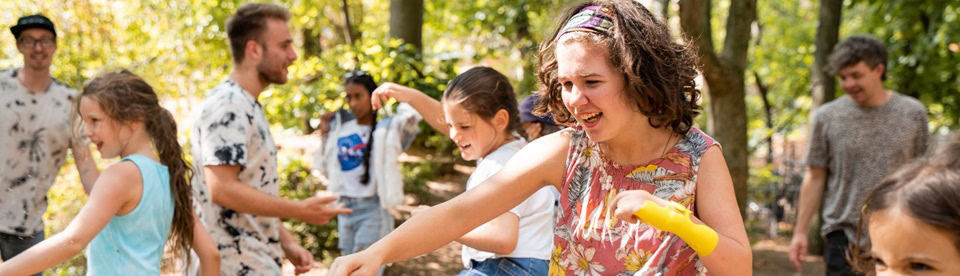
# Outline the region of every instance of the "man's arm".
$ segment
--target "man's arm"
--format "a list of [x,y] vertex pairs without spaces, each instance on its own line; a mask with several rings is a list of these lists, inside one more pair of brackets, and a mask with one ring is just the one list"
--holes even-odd
[[802,270],[802,258],[805,256],[807,248],[807,234],[810,220],[819,208],[821,203],[826,180],[827,169],[822,167],[808,166],[801,187],[799,198],[798,215],[796,224],[793,230],[793,235],[790,248],[790,257],[797,270]]
[[73,142],[71,145],[71,150],[73,154],[76,167],[80,177],[81,182],[84,188],[85,193],[89,196],[100,173],[90,151],[87,143],[79,142]]
[[336,196],[330,195],[312,197],[301,201],[295,201],[269,195],[254,189],[240,182],[237,176],[241,166],[219,165],[203,167],[205,181],[211,199],[214,203],[239,212],[262,216],[291,218],[318,225],[327,223],[330,218],[339,214],[349,213],[351,211],[338,206],[328,206],[328,204],[336,200]]

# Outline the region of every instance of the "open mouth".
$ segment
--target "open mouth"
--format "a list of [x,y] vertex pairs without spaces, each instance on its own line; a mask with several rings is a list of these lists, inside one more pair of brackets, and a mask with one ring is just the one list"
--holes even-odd
[[594,113],[590,113],[580,114],[580,120],[586,124],[591,124],[591,125],[597,122],[602,117],[603,113],[601,112],[596,112]]
[[467,144],[465,145],[459,145],[459,146],[461,150],[461,151],[465,151],[471,147],[473,145]]

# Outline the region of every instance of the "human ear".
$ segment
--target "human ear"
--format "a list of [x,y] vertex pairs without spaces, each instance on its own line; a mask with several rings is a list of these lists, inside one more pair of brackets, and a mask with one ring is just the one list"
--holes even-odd
[[506,129],[509,124],[510,117],[508,113],[505,109],[500,109],[494,115],[491,121],[492,125],[499,131],[502,131]]

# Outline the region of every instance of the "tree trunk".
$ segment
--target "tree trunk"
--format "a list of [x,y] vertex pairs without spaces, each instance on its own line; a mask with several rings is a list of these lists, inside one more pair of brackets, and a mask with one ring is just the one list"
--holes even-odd
[[350,18],[349,10],[349,6],[347,0],[342,0],[342,11],[344,16],[345,34],[344,34],[347,44],[353,45],[355,40],[356,40],[355,33],[352,26]]
[[523,1],[518,3],[518,14],[514,23],[517,29],[516,36],[513,43],[518,46],[520,53],[523,72],[523,77],[517,87],[517,92],[525,94],[534,92],[537,86],[537,67],[538,63],[537,56],[537,45],[530,31],[530,26],[529,19],[525,5],[528,1]]
[[398,38],[403,40],[407,43],[416,46],[418,51],[422,51],[422,32],[424,5],[422,0],[390,0],[390,16],[389,20],[390,30],[390,36],[394,38]]
[[813,101],[811,108],[811,114],[820,106],[834,99],[835,98],[836,84],[835,78],[827,72],[825,68],[829,57],[838,41],[838,36],[842,10],[842,4],[843,0],[821,0],[819,22],[816,37],[815,59],[812,71],[812,89],[811,94]]
[[714,49],[710,27],[710,0],[680,0],[680,8],[681,28],[696,50],[703,66],[702,72],[709,88],[711,122],[707,131],[725,147],[723,153],[730,171],[741,215],[744,215],[747,198],[749,170],[748,163],[746,106],[744,84],[747,52],[751,35],[751,27],[756,17],[756,0],[732,1],[728,13],[723,51],[718,55]]
[[774,129],[773,120],[772,107],[768,98],[768,86],[764,84],[758,72],[754,72],[755,82],[762,101],[765,119],[765,125],[768,130],[765,139],[767,146],[767,153],[765,159],[765,163],[768,165],[773,164],[773,156],[774,152],[773,147],[773,136],[776,132]]

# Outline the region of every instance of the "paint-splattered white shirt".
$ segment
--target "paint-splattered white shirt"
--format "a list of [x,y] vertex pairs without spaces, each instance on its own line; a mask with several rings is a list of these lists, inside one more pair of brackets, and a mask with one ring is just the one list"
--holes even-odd
[[38,93],[29,92],[17,79],[18,69],[0,70],[0,195],[0,233],[29,236],[44,230],[42,219],[47,207],[47,194],[66,158],[66,153],[72,143],[82,143],[83,141],[77,128],[72,125],[77,116],[74,106],[74,101],[78,96],[77,91],[56,80],[52,82],[46,91]]
[[242,166],[237,176],[241,183],[272,196],[279,196],[276,149],[263,108],[253,97],[233,81],[228,79],[209,91],[196,115],[191,141],[195,171],[193,183],[196,204],[201,218],[221,252],[221,275],[281,275],[282,251],[279,240],[279,228],[282,224],[278,218],[240,213],[212,202],[207,192],[203,171],[203,166],[223,165]]

